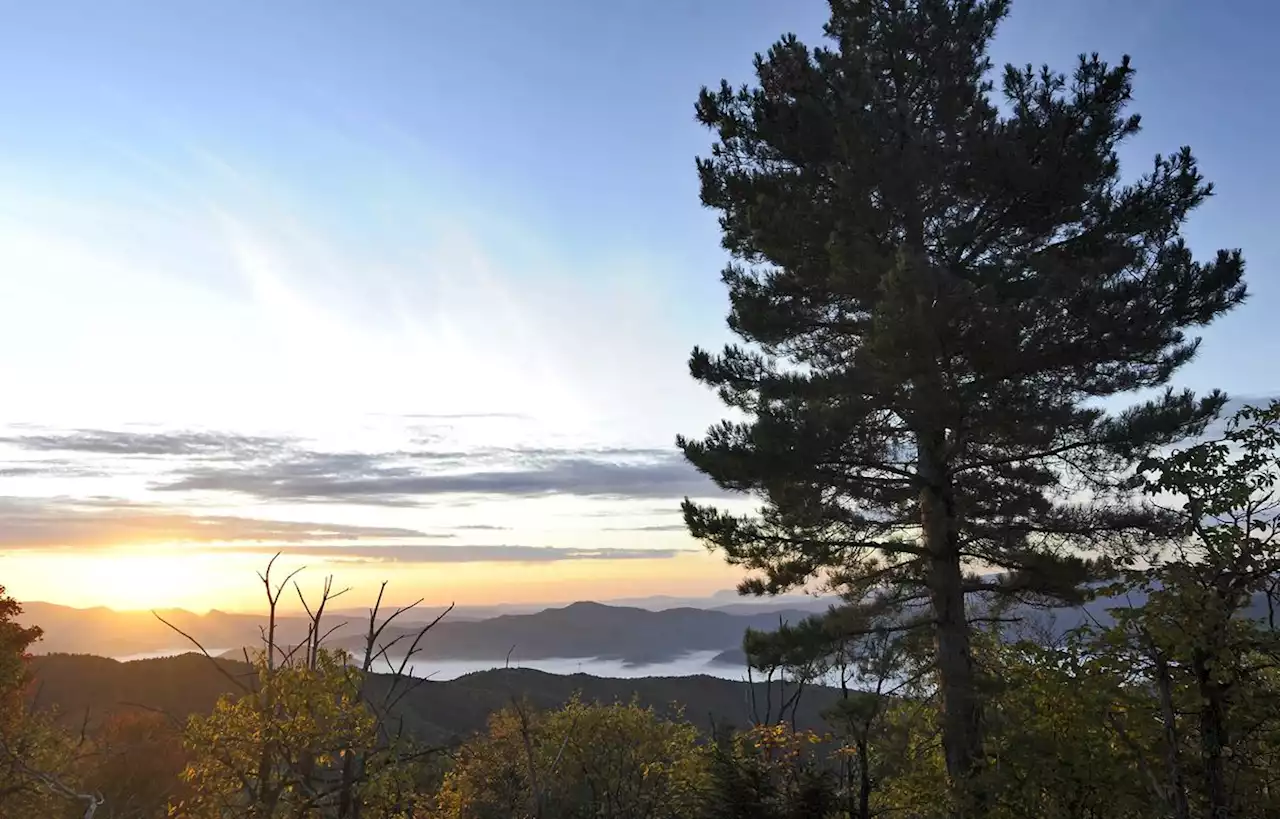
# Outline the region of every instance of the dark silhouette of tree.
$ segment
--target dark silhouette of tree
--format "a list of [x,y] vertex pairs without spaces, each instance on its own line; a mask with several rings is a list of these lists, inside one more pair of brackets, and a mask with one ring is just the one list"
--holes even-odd
[[[916,602],[919,624],[933,628],[948,772],[957,788],[975,780],[983,758],[981,706],[970,647],[969,594],[1043,601],[1075,598],[1096,557],[1126,538],[1164,532],[1165,516],[1131,502],[1116,477],[1151,450],[1202,429],[1226,399],[1168,390],[1169,378],[1197,351],[1198,339],[1187,335],[1243,301],[1243,256],[1223,249],[1207,262],[1196,261],[1179,233],[1186,217],[1212,193],[1188,147],[1156,157],[1145,173],[1122,180],[1116,148],[1139,129],[1139,117],[1126,113],[1134,75],[1127,56],[1116,65],[1085,55],[1069,75],[1008,65],[995,93],[987,51],[1008,0],[832,0],[826,48],[811,49],[789,34],[755,60],[755,87],[703,89],[696,117],[718,136],[709,156],[698,161],[703,203],[719,212],[724,246],[736,260],[722,273],[732,303],[727,323],[743,342],[715,354],[695,348],[690,371],[741,416],[679,443],[689,460],[724,489],[750,493],[764,503],[758,514],[743,516],[685,500],[688,529],[737,564],[761,573],[742,589],[756,594],[785,590],[822,577],[859,604],[874,596],[885,608]],[[1099,402],[1131,391],[1163,389],[1156,398],[1110,415]]]
[[69,738],[54,728],[45,714],[35,714],[30,706],[30,678],[28,666],[31,646],[40,639],[42,632],[39,627],[22,625],[17,618],[23,613],[21,604],[5,594],[4,586],[0,586],[0,816],[50,815],[64,801],[76,804],[77,815],[90,819],[104,802],[100,794],[87,792],[70,784],[67,774],[75,759],[74,749]]

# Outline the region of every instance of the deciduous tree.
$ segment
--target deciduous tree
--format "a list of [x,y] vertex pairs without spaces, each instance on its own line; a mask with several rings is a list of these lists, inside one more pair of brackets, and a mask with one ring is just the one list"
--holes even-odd
[[[282,646],[276,638],[278,602],[298,571],[275,583],[271,577],[274,557],[260,577],[266,593],[268,609],[262,650],[252,658],[253,679],[245,681],[223,671],[241,692],[221,698],[212,714],[191,717],[185,740],[194,757],[183,773],[192,794],[180,807],[181,815],[199,819],[401,819],[412,815],[420,761],[436,749],[420,748],[406,738],[394,709],[413,684],[404,673],[425,635],[451,608],[423,625],[385,641],[381,638],[388,625],[418,604],[403,607],[380,619],[383,588],[369,613],[363,660],[324,647],[324,641],[336,627],[326,627],[324,616],[327,605],[344,592],[332,590],[332,578],[326,579],[320,600],[310,604],[295,581],[293,586],[311,621],[303,644]],[[363,679],[377,661],[390,664],[388,653],[407,637],[412,637],[381,698],[368,698]]]
[[1165,733],[1161,755],[1173,812],[1184,816],[1201,803],[1208,817],[1235,817],[1245,805],[1258,809],[1269,803],[1271,752],[1255,741],[1273,735],[1280,723],[1280,634],[1275,629],[1275,591],[1280,572],[1280,492],[1280,401],[1265,407],[1246,407],[1229,420],[1223,435],[1144,460],[1135,481],[1149,494],[1162,498],[1182,524],[1174,539],[1147,557],[1146,565],[1129,573],[1109,590],[1142,604],[1115,608],[1115,626],[1093,630],[1094,654],[1133,675],[1157,694]]
[[0,819],[36,816],[57,816],[70,802],[77,817],[92,818],[102,803],[101,796],[74,785],[72,766],[77,759],[71,738],[57,728],[50,714],[34,712],[29,706],[30,680],[27,664],[30,648],[42,635],[40,627],[22,625],[17,619],[22,613],[22,605],[6,594],[0,585]]
[[488,733],[466,744],[459,752],[456,767],[447,775],[433,813],[444,819],[681,819],[698,816],[707,784],[707,758],[695,728],[688,723],[664,720],[652,710],[633,704],[589,704],[575,699],[561,709],[540,713],[523,704],[514,705],[492,716]]

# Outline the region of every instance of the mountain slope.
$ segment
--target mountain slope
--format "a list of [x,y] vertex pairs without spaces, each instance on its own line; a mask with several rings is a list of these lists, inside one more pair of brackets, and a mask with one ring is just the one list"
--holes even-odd
[[[484,729],[488,716],[517,698],[525,698],[538,707],[557,708],[577,693],[587,700],[611,702],[635,699],[668,716],[680,715],[707,731],[711,726],[746,725],[752,721],[752,690],[762,705],[766,700],[765,687],[704,676],[615,679],[584,675],[555,675],[528,669],[499,669],[471,674],[446,682],[421,681],[403,700],[397,716],[404,716],[406,729],[424,742],[448,742]],[[86,720],[91,726],[110,713],[135,709],[164,712],[180,722],[190,714],[208,712],[222,694],[234,692],[234,685],[207,659],[194,653],[182,656],[125,662],[80,655],[46,655],[33,658],[31,666],[37,707],[56,711],[76,727]],[[839,693],[833,689],[810,687],[802,698],[798,724],[817,728],[821,710],[833,705]],[[391,681],[388,675],[370,675],[367,682],[371,696],[379,697]],[[218,661],[233,677],[249,671],[241,662]],[[775,687],[770,701],[777,703],[780,695]]]

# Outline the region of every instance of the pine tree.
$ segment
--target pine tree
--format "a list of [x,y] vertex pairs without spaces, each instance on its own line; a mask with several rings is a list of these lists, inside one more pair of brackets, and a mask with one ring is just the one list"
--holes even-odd
[[[920,601],[934,633],[948,771],[958,789],[974,779],[982,760],[981,712],[970,648],[970,593],[1068,600],[1090,573],[1088,560],[1114,539],[1150,531],[1159,517],[1128,501],[1116,476],[1153,448],[1202,429],[1226,399],[1218,392],[1202,398],[1167,387],[1175,371],[1194,356],[1200,340],[1187,336],[1244,300],[1240,252],[1220,250],[1212,261],[1195,261],[1179,233],[1183,222],[1212,193],[1188,147],[1156,158],[1146,172],[1122,181],[1116,148],[1139,130],[1139,117],[1126,114],[1134,73],[1126,56],[1117,66],[1083,55],[1072,75],[1006,66],[997,95],[987,51],[1008,0],[830,0],[829,47],[811,49],[789,34],[755,60],[756,86],[703,88],[695,113],[718,139],[698,165],[703,203],[719,212],[724,246],[735,259],[722,275],[730,296],[729,326],[742,341],[715,354],[695,348],[690,371],[741,416],[679,443],[690,461],[724,489],[748,493],[763,502],[758,514],[744,516],[686,501],[685,518],[691,533],[756,574],[743,591],[774,593],[823,576],[855,601],[876,590],[897,602]],[[1103,398],[1155,388],[1159,397],[1112,415],[1099,408]]]

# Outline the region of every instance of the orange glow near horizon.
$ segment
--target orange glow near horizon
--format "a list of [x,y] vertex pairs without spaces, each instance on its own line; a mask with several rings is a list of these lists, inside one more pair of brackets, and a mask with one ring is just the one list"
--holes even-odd
[[[385,604],[404,604],[423,597],[425,605],[472,605],[568,602],[654,595],[699,596],[735,586],[743,574],[709,553],[693,552],[666,559],[569,560],[540,563],[482,562],[452,563],[334,562],[281,555],[272,574],[282,580],[291,570],[306,567],[296,578],[305,594],[318,590],[326,575],[333,574],[336,588],[351,588],[335,605],[340,608],[369,606],[383,580],[389,581]],[[172,550],[107,550],[87,552],[12,552],[3,556],[0,568],[6,592],[20,601],[39,601],[81,608],[101,606],[119,610],[182,608],[194,611],[260,611],[266,606],[258,574],[271,556],[266,548],[263,554],[212,554],[205,550],[175,555]],[[297,592],[290,591],[281,600],[282,609],[297,609]]]

